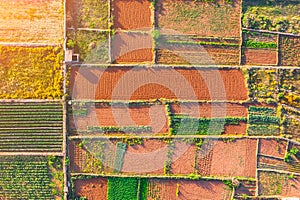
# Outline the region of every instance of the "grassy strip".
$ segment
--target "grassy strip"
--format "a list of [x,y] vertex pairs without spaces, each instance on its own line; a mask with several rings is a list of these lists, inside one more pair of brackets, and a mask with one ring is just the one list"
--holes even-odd
[[280,134],[280,130],[278,125],[248,125],[247,134],[251,136],[266,135],[278,135]]
[[254,48],[271,48],[275,49],[277,48],[277,44],[274,42],[258,42],[250,40],[246,41],[244,41],[244,46]]
[[149,126],[126,126],[122,127],[110,126],[88,126],[88,131],[92,132],[103,133],[124,133],[148,133],[152,131],[152,128]]

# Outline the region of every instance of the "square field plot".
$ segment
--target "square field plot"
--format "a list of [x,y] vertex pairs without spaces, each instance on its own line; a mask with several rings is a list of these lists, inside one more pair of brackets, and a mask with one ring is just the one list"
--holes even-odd
[[153,43],[151,35],[147,33],[133,33],[117,32],[114,36],[112,42],[112,62],[115,63],[148,63],[153,61],[153,53],[152,49]]
[[0,42],[21,42],[44,43],[59,43],[63,36],[63,0],[45,0],[41,1],[23,0],[0,0]]
[[86,28],[108,29],[109,11],[109,4],[107,0],[68,0],[67,3],[67,27]]
[[108,33],[106,32],[92,31],[87,31],[81,30],[79,31],[74,31],[70,32],[68,36],[69,40],[68,39],[67,47],[71,49],[74,49],[74,53],[78,53],[81,61],[85,63],[93,64],[100,63],[109,63],[109,50]]
[[117,29],[131,30],[148,28],[147,29],[151,28],[152,24],[151,19],[151,11],[150,7],[151,3],[149,0],[114,0],[113,3],[113,10],[112,14],[114,18],[114,28]]
[[224,3],[224,1],[217,1],[215,4],[211,3],[207,3],[199,1],[187,0],[189,1],[177,0],[158,0],[156,11],[157,25],[159,28],[176,30],[185,34],[196,34],[200,36],[230,37],[240,37],[240,33],[241,27],[240,23],[241,1],[239,0],[234,0],[232,4]]

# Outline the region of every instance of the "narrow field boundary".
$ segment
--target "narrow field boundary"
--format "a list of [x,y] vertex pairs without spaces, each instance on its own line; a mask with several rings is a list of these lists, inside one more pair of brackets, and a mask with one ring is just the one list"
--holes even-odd
[[61,46],[61,44],[59,43],[23,43],[7,42],[0,42],[0,45],[3,46],[13,46],[28,47],[41,47],[56,46]]
[[272,31],[264,30],[250,29],[246,28],[242,28],[242,30],[257,32],[262,33],[267,33],[276,34],[290,36],[300,37],[300,35],[289,33],[280,32]]
[[0,152],[0,156],[64,156],[64,154],[59,152]]
[[267,172],[276,172],[282,174],[290,174],[288,175],[293,174],[299,176],[300,176],[300,173],[295,172],[291,172],[283,170],[269,169],[263,168],[259,168],[258,171]]

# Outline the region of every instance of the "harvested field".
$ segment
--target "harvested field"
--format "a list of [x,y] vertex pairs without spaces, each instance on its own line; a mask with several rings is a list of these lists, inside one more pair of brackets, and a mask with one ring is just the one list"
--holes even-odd
[[41,1],[23,0],[0,0],[0,42],[18,42],[20,43],[24,42],[37,43],[53,43],[58,44],[63,37],[63,0],[45,0]]
[[234,0],[232,5],[219,1],[215,4],[189,0],[188,1],[176,0],[159,0],[157,3],[156,13],[157,19],[157,24],[159,28],[171,29],[174,30],[179,31],[185,34],[196,34],[200,36],[230,37],[234,37],[239,38],[241,29],[240,20],[241,4],[241,0]]
[[190,69],[154,68],[150,69],[142,68],[109,68],[105,69],[85,68],[81,68],[79,72],[77,68],[72,68],[71,75],[71,87],[73,91],[72,95],[73,99],[90,99],[113,100],[144,100],[164,98],[167,99],[192,100],[232,100],[239,101],[248,99],[247,89],[245,84],[243,72],[238,70],[224,70]]
[[210,175],[211,167],[212,161],[211,163],[213,152],[213,148],[214,142],[212,142],[209,140],[204,140],[204,141],[201,147],[197,152],[197,160],[196,162],[197,166],[195,167],[199,175],[205,176],[209,176]]
[[153,53],[152,48],[153,44],[151,35],[150,34],[142,33],[131,33],[117,32],[114,36],[113,40],[112,41],[112,61],[115,63],[143,63],[152,62],[153,60]]
[[210,174],[216,176],[239,176],[255,178],[256,164],[257,163],[256,158],[256,139],[238,139],[232,142],[217,141],[214,145],[211,160],[211,167]]
[[140,145],[137,144],[132,146],[128,146],[124,159],[123,168],[122,167],[122,172],[126,173],[143,174],[158,174],[163,175],[164,173],[164,163],[166,159],[167,145],[164,141],[158,140],[144,140],[142,144]]
[[276,65],[277,63],[277,53],[276,49],[257,49],[245,48],[244,51],[243,64],[250,65]]
[[286,151],[286,147],[287,143],[285,140],[267,139],[260,139],[259,152],[259,153],[264,155],[277,157],[280,158],[284,158]]
[[86,197],[87,200],[103,200],[107,198],[107,188],[108,182],[107,178],[92,178],[88,179],[78,179],[74,181],[75,187],[75,197]]
[[114,16],[114,28],[116,29],[131,30],[147,28],[149,29],[152,27],[151,16],[151,11],[150,7],[151,3],[149,0],[115,0],[111,3],[113,3],[113,11],[112,15]]
[[185,175],[189,174],[193,174],[195,171],[195,156],[197,148],[195,145],[186,144],[185,142],[175,142],[175,147],[174,152],[172,158],[171,173],[174,174],[185,174]]
[[171,109],[172,113],[177,114],[181,114],[188,115],[192,117],[208,118],[215,117],[223,117],[227,116],[234,117],[247,117],[248,115],[248,108],[245,106],[240,104],[228,103],[172,103],[171,105]]
[[280,61],[280,65],[287,66],[300,66],[300,37],[284,36],[280,36],[279,43],[280,47],[279,52]]
[[87,130],[88,127],[97,126],[114,126],[118,127],[131,126],[150,126],[152,130],[151,133],[168,133],[169,129],[167,119],[167,115],[165,110],[164,105],[157,104],[153,105],[146,105],[133,107],[119,106],[110,106],[104,103],[103,102],[103,106],[89,107],[86,116],[70,116],[70,128],[74,130],[76,129],[82,131]]
[[92,0],[94,1],[88,0],[70,0],[66,1],[67,5],[66,4],[67,14],[67,27],[82,28],[89,28],[104,29],[108,29],[108,0]]
[[220,181],[199,181],[177,180],[163,180],[153,179],[149,181],[148,190],[148,195],[147,200],[158,200],[156,199],[171,200],[179,199],[186,200],[197,200],[202,199],[200,200],[211,199],[230,199],[231,194],[231,190],[224,184]]
[[239,198],[243,199],[242,197],[246,195],[251,196],[255,196],[256,194],[256,181],[240,181],[240,187],[236,188],[235,191],[235,199],[241,199]]

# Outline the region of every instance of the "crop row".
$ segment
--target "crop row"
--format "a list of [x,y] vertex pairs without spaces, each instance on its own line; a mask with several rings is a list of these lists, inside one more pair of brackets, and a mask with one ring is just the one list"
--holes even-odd
[[250,106],[248,110],[250,112],[248,113],[255,114],[264,114],[275,115],[276,113],[276,109],[274,108],[268,107],[264,107]]

